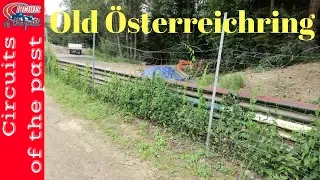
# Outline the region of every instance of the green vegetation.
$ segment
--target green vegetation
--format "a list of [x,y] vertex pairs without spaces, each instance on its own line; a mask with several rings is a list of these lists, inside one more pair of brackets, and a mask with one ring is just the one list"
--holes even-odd
[[[46,85],[48,94],[54,97],[57,102],[62,105],[65,112],[73,116],[79,116],[82,118],[95,121],[105,133],[109,137],[133,156],[137,156],[145,160],[151,161],[158,168],[164,172],[160,179],[171,179],[174,177],[180,177],[184,179],[188,177],[198,176],[207,179],[211,178],[216,179],[223,177],[226,179],[236,179],[236,174],[232,175],[218,171],[208,167],[214,166],[215,162],[208,162],[212,156],[206,154],[201,145],[203,143],[197,143],[190,141],[182,135],[174,135],[166,130],[156,126],[152,123],[134,118],[131,114],[99,99],[96,96],[89,93],[90,89],[76,89],[72,84],[66,85],[64,81],[51,73],[46,73]],[[201,151],[201,158],[194,159],[194,156],[198,156]],[[204,170],[202,167],[206,167]]]
[[[195,47],[195,56],[200,58],[194,61],[204,60],[211,64],[208,69],[208,73],[214,72],[214,63],[218,50],[217,46],[220,38],[220,33],[212,33],[202,34],[194,24],[190,29],[195,32],[191,34],[183,33],[183,25],[176,24],[177,33],[171,33],[158,34],[153,32],[147,35],[141,32],[134,34],[128,32],[126,28],[122,33],[108,33],[104,25],[106,16],[111,12],[110,7],[117,5],[122,5],[122,11],[125,15],[127,20],[131,18],[138,18],[144,13],[150,14],[150,21],[160,18],[168,18],[173,17],[178,18],[218,18],[214,15],[214,11],[228,12],[228,17],[239,17],[239,10],[246,10],[247,14],[246,17],[255,18],[270,18],[272,9],[279,11],[279,18],[295,18],[299,20],[306,18],[313,12],[316,16],[314,28],[319,36],[319,13],[320,1],[316,0],[287,1],[263,0],[189,0],[137,0],[133,1],[123,0],[94,0],[89,2],[81,0],[63,0],[62,3],[67,12],[69,12],[73,20],[72,10],[81,10],[80,19],[89,18],[91,9],[98,10],[98,32],[96,40],[96,49],[103,54],[112,57],[119,57],[131,60],[137,60],[154,64],[176,64],[181,59],[190,60],[188,49],[184,44]],[[266,33],[235,33],[233,34],[227,34],[224,42],[223,59],[221,69],[224,72],[234,71],[257,67],[259,71],[270,68],[277,67],[283,67],[303,62],[310,62],[314,60],[319,60],[319,48],[315,48],[320,41],[317,35],[316,40],[306,42],[298,39],[299,33],[292,34],[284,33],[280,34]],[[73,34],[70,32],[63,34],[52,33],[49,22],[49,17],[47,17],[46,25],[48,28],[49,39],[55,44],[60,45],[67,45],[68,42],[82,43],[87,47],[92,47],[92,34]],[[114,29],[118,29],[117,25],[119,20],[115,15],[114,22]],[[264,31],[268,32],[272,31],[272,26],[266,26]],[[159,31],[164,31],[167,27],[161,26]],[[280,30],[282,25],[280,20]],[[237,27],[231,27],[232,30]]]
[[[231,91],[237,91],[244,87],[245,80],[244,76],[240,73],[234,73],[230,74],[220,75],[218,83],[218,87],[227,89]],[[213,86],[214,82],[214,79],[215,75],[213,74],[209,74],[204,77],[196,78],[196,80],[198,84],[202,83],[203,86]]]
[[[101,50],[95,50],[95,56],[96,60],[104,62],[117,63],[124,63],[137,64],[141,64],[142,62],[121,57],[119,57],[111,56],[101,52]],[[89,55],[92,55],[93,54],[92,49],[88,48],[87,47],[87,51]]]
[[[110,7],[117,5],[122,5],[122,11],[125,15],[127,20],[131,18],[136,18],[145,13],[150,14],[150,21],[160,18],[180,17],[200,19],[204,17],[209,18],[216,18],[213,12],[217,10],[224,12],[228,12],[228,17],[238,17],[238,10],[246,10],[247,14],[246,17],[255,18],[270,18],[270,11],[275,10],[280,12],[279,18],[294,18],[300,20],[309,16],[308,13],[315,13],[317,19],[314,20],[313,30],[317,30],[317,35],[315,40],[306,42],[298,39],[298,34],[250,33],[246,34],[242,33],[227,34],[224,43],[221,69],[221,73],[228,74],[231,72],[240,72],[246,69],[250,68],[257,72],[262,72],[275,68],[284,67],[300,63],[306,63],[320,60],[319,37],[319,14],[320,1],[316,0],[286,1],[279,1],[271,0],[267,1],[259,0],[205,0],[138,0],[134,1],[116,0],[111,0],[107,1],[99,0],[90,1],[91,3],[81,0],[63,0],[62,3],[67,12],[69,12],[73,20],[72,10],[76,9],[81,11],[80,19],[82,19],[90,17],[90,10],[94,9],[98,11],[98,28],[99,33],[96,34],[96,59],[100,61],[110,62],[139,63],[176,65],[179,60],[190,60],[196,65],[201,61],[200,65],[195,67],[188,75],[194,77],[195,73],[201,76],[204,70],[201,65],[207,64],[207,74],[214,74],[216,57],[218,53],[218,44],[220,37],[220,33],[213,33],[203,34],[198,31],[196,25],[189,28],[196,31],[191,34],[183,33],[183,25],[176,24],[177,33],[173,33],[155,34],[157,33],[144,34],[141,32],[134,34],[128,32],[126,28],[122,33],[108,33],[104,25],[106,16],[111,12]],[[83,34],[85,33],[73,34],[70,32],[63,34],[56,34],[51,31],[48,15],[46,18],[46,24],[50,41],[55,44],[66,46],[68,42],[81,43],[91,51],[93,44],[92,34]],[[235,91],[242,87],[242,80],[238,77],[229,77],[221,81],[220,87],[225,87],[230,90]],[[209,75],[207,81],[204,85],[211,85],[214,79]],[[114,22],[114,29],[117,29],[118,19],[115,15]],[[272,27],[267,25],[265,30],[270,32]],[[191,46],[193,50],[193,57],[189,56]],[[166,27],[162,26],[159,31],[164,31]],[[281,30],[281,20],[279,27]]]
[[[295,134],[296,143],[286,143],[278,134],[276,126],[270,125],[260,124],[252,120],[254,113],[242,109],[239,104],[232,95],[225,98],[222,105],[226,107],[220,112],[221,116],[220,119],[215,120],[212,130],[212,146],[214,154],[220,154],[229,159],[236,159],[240,160],[250,169],[258,173],[271,179],[320,179],[320,161],[319,157],[320,151],[320,136],[319,131],[320,123],[315,121],[316,128],[303,134],[299,133]],[[92,93],[91,95],[84,95],[92,98],[102,103],[110,103],[117,106],[120,112],[125,112],[128,114],[150,122],[164,129],[168,129],[175,134],[181,134],[195,141],[203,142],[207,131],[208,113],[202,97],[200,97],[200,104],[195,107],[184,98],[171,91],[163,80],[157,77],[150,79],[145,78],[132,80],[131,82],[122,81],[114,76],[110,82],[102,86],[96,86],[93,92],[91,92],[90,83],[87,81],[89,77],[87,72],[85,76],[79,76],[78,70],[74,67],[65,72],[60,71],[54,56],[47,50],[49,59],[47,65],[47,73],[56,78],[60,78],[63,82],[82,92]],[[168,165],[172,160],[173,154],[168,154],[161,156],[170,147],[169,144],[170,139],[156,129],[150,132],[153,132],[153,141],[149,143],[138,143],[139,153],[147,159],[150,158],[156,162],[162,161],[167,163],[161,166],[162,168],[173,167]],[[192,168],[195,175],[208,177],[213,170],[232,174],[234,170],[225,166],[225,164],[211,165],[206,161],[201,160],[202,153],[187,158],[186,162],[197,163],[202,163],[196,168]],[[100,106],[91,110],[96,111],[94,118],[101,118],[105,109]],[[109,129],[107,133],[117,139],[122,139],[120,134]],[[69,105],[77,110],[77,107],[90,105],[90,101],[80,101],[84,103],[76,106]],[[142,134],[146,134],[148,126],[144,125],[141,129]],[[203,86],[200,86],[198,93],[201,95]],[[66,94],[57,91],[62,95],[67,98]]]
[[222,76],[219,81],[219,85],[222,89],[223,88],[233,91],[237,91],[244,87],[244,79],[243,75],[239,73],[234,73],[236,74],[231,74]]
[[319,98],[311,102],[313,104],[320,104],[320,96]]

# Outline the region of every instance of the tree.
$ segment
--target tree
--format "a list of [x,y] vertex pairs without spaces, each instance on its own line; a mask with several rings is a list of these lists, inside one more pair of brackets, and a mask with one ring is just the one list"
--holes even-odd
[[[168,34],[170,33],[159,34],[152,32],[146,35],[141,32],[134,34],[128,34],[128,28],[123,32],[118,34],[108,33],[105,26],[106,17],[111,11],[110,6],[122,6],[122,11],[126,16],[127,20],[131,18],[139,18],[142,13],[148,13],[152,23],[157,18],[200,18],[204,17],[209,18],[215,18],[214,11],[228,12],[229,17],[238,17],[238,10],[245,10],[251,18],[266,18],[271,16],[274,9],[279,10],[281,17],[293,17],[299,19],[307,17],[311,13],[315,13],[318,20],[320,0],[280,0],[190,0],[101,0],[63,0],[63,5],[70,14],[72,10],[81,10],[80,18],[82,19],[90,17],[90,10],[94,9],[98,11],[98,18],[97,51],[110,56],[120,56],[130,59],[137,59],[147,61],[154,64],[163,64],[174,63],[180,59],[189,59],[188,49],[182,44],[186,44],[200,49],[195,54],[198,59],[207,59],[212,60],[216,55],[216,43],[217,45],[221,34],[214,33],[210,34],[201,34],[198,30],[197,25],[191,25],[192,33],[188,34],[183,34],[184,25],[176,25],[177,33]],[[263,34],[227,34],[225,39],[224,54],[225,62],[248,64],[257,64],[261,63],[259,58],[250,58],[254,56],[242,56],[237,59],[242,52],[249,52],[296,55],[300,53],[305,47],[310,47],[311,43],[297,41],[297,34],[275,34],[265,33]],[[81,39],[84,34],[78,35],[66,33],[62,35],[53,34],[56,43],[65,45],[72,38],[76,37],[80,41],[92,45],[92,39]],[[283,57],[274,61],[275,65],[280,65],[287,60]],[[116,31],[118,22],[116,15],[113,20]],[[316,20],[314,28],[320,25]],[[270,31],[271,26],[267,26],[265,30]],[[162,26],[159,30],[163,30],[168,27]]]
[[[318,19],[320,17],[318,17],[320,14],[319,12],[320,8],[320,1],[318,0],[310,0],[309,9],[309,14],[315,14]],[[317,27],[318,21],[316,18],[315,23],[314,27],[313,25],[315,31],[317,31]]]
[[270,7],[270,17],[272,17],[272,12],[274,11],[275,1],[276,0],[271,0]]

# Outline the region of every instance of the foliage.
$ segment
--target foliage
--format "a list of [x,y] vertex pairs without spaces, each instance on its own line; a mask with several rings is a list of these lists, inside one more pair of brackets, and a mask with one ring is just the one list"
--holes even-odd
[[[320,179],[320,135],[319,131],[320,123],[315,122],[315,128],[308,132],[295,134],[296,143],[286,143],[278,134],[276,125],[263,125],[251,120],[255,113],[246,111],[240,107],[239,103],[231,94],[223,100],[223,109],[219,118],[213,123],[212,136],[213,148],[215,152],[219,152],[231,158],[236,158],[243,161],[248,164],[249,168],[272,179]],[[186,135],[197,141],[203,141],[206,136],[208,117],[208,111],[203,101],[196,107],[187,101],[182,97],[171,91],[167,84],[160,78],[156,76],[151,79],[144,78],[125,81],[112,77],[106,85],[95,86],[94,91],[90,91],[90,85],[88,80],[88,76],[80,76],[79,70],[73,66],[66,71],[61,71],[55,68],[58,65],[54,58],[50,58],[47,66],[47,72],[55,75],[59,77],[66,83],[71,85],[76,88],[89,93],[103,101],[111,103],[116,105],[123,110],[139,118],[151,121],[161,126],[169,128]],[[155,147],[161,150],[167,148],[168,140],[162,136],[158,131],[155,135]],[[145,155],[151,154],[157,156],[157,149],[151,148],[147,144],[141,146],[141,152]],[[203,169],[199,169],[198,173],[202,176],[207,176],[209,167],[204,164]],[[231,172],[232,170],[221,165],[214,167],[218,170]],[[198,94],[201,95],[201,89]]]
[[56,60],[56,58],[54,54],[51,50],[50,48],[46,48],[45,54],[46,56],[46,70],[51,73],[58,76],[60,71],[60,69]]
[[[117,63],[121,63],[138,64],[142,62],[138,61],[130,59],[124,58],[125,57],[114,56],[107,54],[101,52],[101,50],[95,50],[95,59],[102,62],[108,62]],[[89,48],[87,50],[88,55],[92,55],[93,54],[93,50]]]
[[[312,54],[316,53],[316,51],[305,51],[308,49],[316,46],[314,41],[307,42],[303,42],[298,39],[296,34],[275,34],[271,33],[251,34],[244,34],[236,33],[234,34],[227,34],[224,43],[223,58],[222,67],[226,66],[226,71],[242,70],[251,67],[259,67],[259,69],[264,69],[289,66],[294,64],[308,61],[312,61]],[[266,17],[264,18],[270,17],[270,1],[238,0],[222,1],[224,0],[208,0],[206,7],[208,16],[212,10],[220,10],[223,12],[228,12],[228,17],[238,17],[238,10],[246,10],[247,14],[247,17],[257,18]],[[308,8],[308,4],[304,3],[300,3],[285,1],[287,2],[275,2],[275,9],[279,11],[281,17],[290,18],[295,18],[299,20],[306,15],[301,15],[300,11],[306,12],[302,9]],[[213,39],[209,41],[210,43],[218,41],[220,34],[209,34],[208,36]],[[266,26],[265,30],[269,33],[272,29],[272,26]],[[299,56],[303,56],[303,58],[299,58]],[[280,22],[280,28],[281,26],[281,20]],[[229,64],[235,64],[232,66]]]
[[[113,142],[121,146],[121,149],[132,154],[139,155],[139,157],[147,160],[163,173],[161,179],[170,179],[178,177],[185,179],[190,176],[193,178],[198,175],[207,179],[217,174],[209,169],[204,169],[199,167],[210,167],[202,160],[213,157],[210,152],[208,156],[204,156],[206,151],[202,150],[201,143],[194,143],[185,138],[182,138],[178,135],[170,133],[164,128],[155,127],[153,123],[135,118],[129,113],[122,111],[112,104],[106,103],[96,98],[94,94],[82,90],[76,89],[71,85],[66,85],[63,81],[53,74],[46,73],[46,83],[47,91],[57,102],[63,106],[63,110],[86,120],[93,120],[104,131],[106,135],[110,137]],[[225,179],[234,179],[235,175],[224,174]],[[183,147],[183,152],[180,151]]]
[[[270,1],[254,0],[186,0],[138,0],[134,1],[116,0],[105,1],[97,0],[90,1],[74,0],[63,0],[63,6],[69,12],[75,9],[81,10],[80,19],[90,17],[90,10],[94,9],[98,10],[98,32],[97,45],[96,49],[103,54],[112,57],[118,57],[143,61],[152,64],[176,64],[177,60],[190,58],[184,53],[175,53],[188,50],[181,46],[176,47],[177,44],[186,44],[200,48],[202,52],[199,52],[201,59],[196,60],[206,59],[210,60],[215,59],[218,47],[217,46],[220,37],[220,33],[201,34],[197,29],[196,25],[191,25],[191,29],[196,32],[189,34],[182,33],[183,25],[177,24],[177,33],[171,33],[158,34],[153,32],[149,34],[144,34],[140,32],[136,34],[131,34],[127,33],[127,29],[122,33],[116,34],[108,33],[105,29],[105,18],[111,11],[109,6],[116,5],[122,5],[122,11],[129,20],[132,17],[138,18],[142,13],[148,13],[151,21],[157,18],[175,18],[179,17],[188,18],[200,18],[204,17],[215,18],[213,11],[219,10],[223,12],[228,12],[229,17],[238,17],[238,10],[246,10],[248,17],[257,18],[255,17],[263,18],[270,17]],[[275,67],[283,67],[303,62],[307,62],[313,59],[312,55],[318,52],[316,50],[303,52],[308,49],[316,46],[315,41],[307,42],[303,42],[297,39],[298,34],[274,34],[270,33],[250,34],[227,34],[225,39],[222,66],[227,71],[242,70],[251,67],[258,67],[258,69],[267,69]],[[275,1],[275,9],[279,11],[281,17],[291,17],[300,19],[308,16],[309,1],[305,0],[303,1]],[[52,43],[60,45],[65,45],[70,41],[79,41],[86,45],[86,47],[92,47],[92,39],[86,37],[82,34],[75,38],[73,37],[78,35],[68,33],[60,35],[52,32],[51,28],[48,28],[49,39]],[[272,27],[266,25],[266,31],[270,31]],[[208,74],[215,69],[209,67]],[[165,49],[166,53],[158,53]],[[46,28],[50,24],[46,21]],[[165,28],[161,26],[161,31]],[[140,56],[136,55],[139,51]]]
[[267,175],[272,179],[318,179],[320,175],[316,175],[319,171],[320,160],[318,156],[320,152],[319,146],[320,140],[319,142],[320,134],[319,136],[318,126],[311,131],[304,134],[298,133],[296,135],[297,142],[293,145],[285,143],[279,135],[275,126],[258,124],[258,123],[250,119],[255,114],[244,111],[235,100],[233,100],[235,104],[229,107],[222,113],[221,118],[214,126],[213,137],[215,141],[214,148],[219,147],[219,150],[229,155],[240,157],[250,165],[258,173]]
[[227,89],[231,91],[237,91],[244,87],[244,79],[243,75],[239,73],[234,73],[236,74],[232,74],[221,76],[221,77],[219,81],[219,87]]
[[320,104],[320,96],[319,98],[311,102],[313,104]]

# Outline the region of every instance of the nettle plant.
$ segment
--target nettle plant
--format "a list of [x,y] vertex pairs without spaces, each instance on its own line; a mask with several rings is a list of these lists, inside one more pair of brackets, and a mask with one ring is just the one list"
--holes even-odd
[[[261,124],[252,120],[255,114],[254,111],[248,111],[243,109],[239,104],[238,98],[234,95],[224,97],[221,105],[224,107],[220,112],[220,118],[215,120],[213,124],[212,133],[213,150],[228,157],[240,160],[247,164],[249,168],[258,173],[271,179],[320,179],[320,123],[315,119],[315,128],[308,132],[302,133],[296,133],[294,136],[295,142],[287,142],[279,136],[276,126],[272,125]],[[159,125],[184,134],[197,141],[203,141],[206,137],[209,114],[205,99],[203,97],[203,86],[199,85],[198,94],[200,97],[200,103],[195,105],[188,101],[186,94],[186,87],[182,88],[184,93],[178,94],[172,91],[173,87],[169,86],[161,77],[155,76],[151,79],[147,78],[138,78],[127,81],[120,80],[116,75],[106,78],[107,83],[103,85],[95,85],[94,91],[91,90],[90,73],[88,68],[83,72],[73,66],[66,70],[61,70],[52,53],[47,51],[48,60],[46,65],[47,72],[60,78],[66,83],[86,93],[90,93],[97,98],[107,103],[111,103],[118,106],[120,111],[125,111],[139,118],[149,120]],[[319,118],[319,110],[316,117]],[[256,102],[253,99],[252,105]],[[205,73],[202,78],[205,79]]]

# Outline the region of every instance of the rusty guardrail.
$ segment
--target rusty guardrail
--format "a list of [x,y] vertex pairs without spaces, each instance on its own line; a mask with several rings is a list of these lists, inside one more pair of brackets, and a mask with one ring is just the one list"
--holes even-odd
[[[293,140],[290,132],[295,131],[304,132],[311,129],[315,120],[320,120],[320,118],[315,116],[317,111],[319,111],[320,107],[317,105],[287,100],[281,100],[276,98],[264,96],[259,96],[255,97],[256,102],[255,104],[249,103],[253,95],[241,93],[235,97],[239,100],[241,108],[242,107],[249,110],[254,109],[257,115],[252,119],[260,123],[275,124],[279,129],[279,133],[282,137]],[[95,79],[97,84],[104,84],[106,81],[111,80],[112,76],[116,76],[121,79],[126,81],[130,81],[130,79],[139,78],[140,76],[108,70],[98,66],[95,66]],[[190,99],[189,100],[196,103],[199,98],[197,93],[198,87],[197,85],[186,82],[182,82],[170,80],[164,80],[171,86],[181,88],[171,88],[176,92],[181,94],[185,92],[182,89],[183,87],[187,87],[186,94]],[[65,70],[73,65],[82,72],[87,66],[87,64],[60,59],[56,61],[58,62],[63,70]],[[231,93],[227,90],[218,88],[216,100],[218,104],[221,103],[223,96]],[[209,102],[211,101],[212,87],[203,87],[204,98]],[[216,109],[218,110],[222,107],[218,107]],[[93,69],[90,65],[89,69]]]

